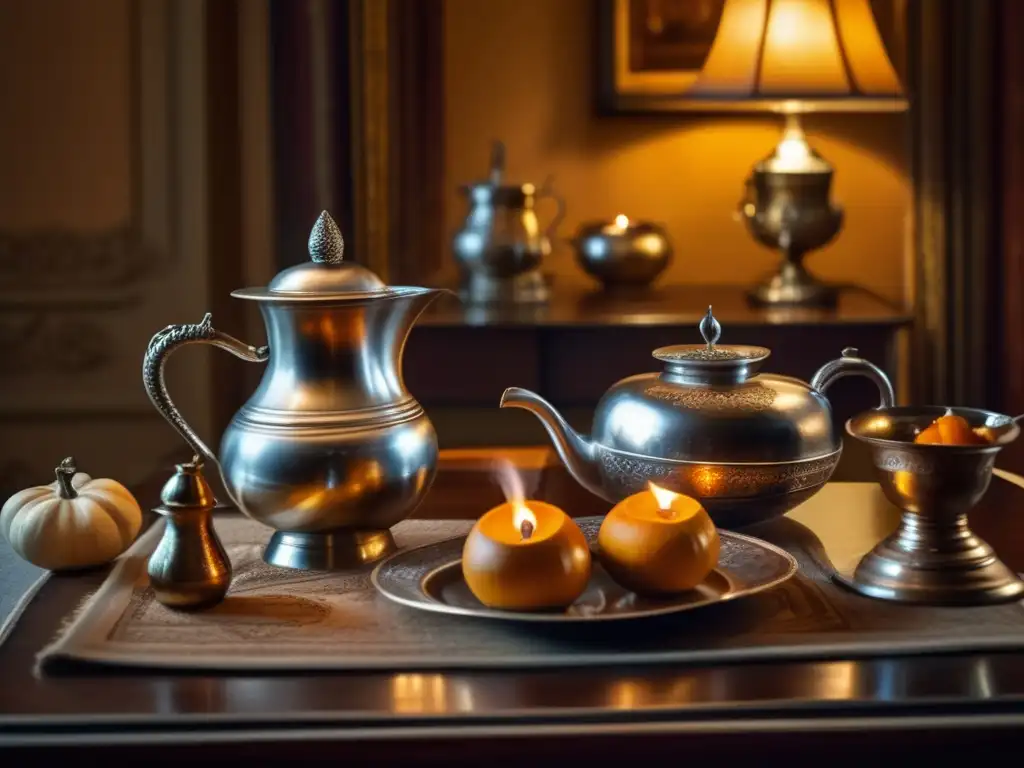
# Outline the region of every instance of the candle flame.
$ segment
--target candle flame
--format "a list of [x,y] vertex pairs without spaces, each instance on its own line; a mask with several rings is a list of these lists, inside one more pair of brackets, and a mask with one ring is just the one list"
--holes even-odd
[[523,478],[511,461],[505,457],[494,462],[493,467],[495,479],[501,489],[506,501],[512,504],[521,504],[527,499],[527,490],[524,484]]
[[618,214],[615,218],[615,225],[620,229],[624,229],[628,228],[630,222],[627,216],[623,214]]
[[537,525],[537,519],[533,512],[524,504],[520,502],[514,503],[513,522],[514,526],[520,533],[522,539],[529,539],[532,535]]
[[513,524],[524,540],[531,537],[537,526],[537,520],[534,514],[525,504],[526,492],[522,477],[510,460],[506,459],[499,459],[494,466],[496,480],[501,488],[507,502],[513,506]]
[[654,483],[649,481],[648,486],[658,505],[660,514],[665,517],[671,517],[671,510],[673,501],[680,495],[668,489],[659,486]]

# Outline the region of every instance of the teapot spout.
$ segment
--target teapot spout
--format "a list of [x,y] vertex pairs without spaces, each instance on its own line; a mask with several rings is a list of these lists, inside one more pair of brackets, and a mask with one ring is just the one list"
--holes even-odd
[[602,498],[606,498],[603,491],[593,443],[573,429],[550,403],[532,391],[516,387],[505,389],[498,407],[504,408],[508,407],[521,408],[534,414],[542,423],[552,441],[561,460],[573,478],[589,491]]

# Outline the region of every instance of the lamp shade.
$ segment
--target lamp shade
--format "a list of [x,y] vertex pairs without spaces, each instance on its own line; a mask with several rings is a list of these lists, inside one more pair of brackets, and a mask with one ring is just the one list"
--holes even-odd
[[906,108],[900,83],[883,44],[868,0],[726,0],[716,36],[700,74],[686,95],[720,101],[760,101],[776,106],[801,106],[809,109],[894,111]]

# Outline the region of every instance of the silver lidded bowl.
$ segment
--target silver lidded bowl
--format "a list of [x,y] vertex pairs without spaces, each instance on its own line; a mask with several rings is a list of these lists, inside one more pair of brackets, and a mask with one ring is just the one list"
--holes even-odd
[[825,390],[840,377],[863,374],[878,386],[882,408],[894,405],[894,393],[890,381],[878,367],[858,357],[855,349],[845,349],[841,357],[822,366],[808,384],[795,378],[757,372],[771,351],[757,346],[717,344],[722,329],[709,308],[699,327],[705,343],[665,347],[653,351],[663,370],[628,377],[613,385],[598,401],[590,437],[575,432],[550,403],[531,391],[512,387],[504,392],[500,406],[524,408],[540,418],[569,472],[588,490],[613,503],[646,488],[650,482],[700,499],[718,527],[737,528],[782,515],[817,492],[831,476],[842,454],[841,436],[835,432]]
[[[979,409],[916,406],[888,408],[862,414],[846,422],[848,433],[869,446],[878,480],[885,497],[903,512],[899,527],[861,560],[850,577],[841,573],[840,578],[856,591],[871,597],[905,603],[963,605],[978,605],[1019,599],[1024,593],[1024,581],[997,558],[991,547],[968,528],[967,512],[981,500],[989,486],[997,453],[1019,436],[1020,428],[1010,416]],[[977,445],[915,444],[916,435],[948,412],[963,418],[971,428],[984,428],[991,440]]]
[[[209,314],[200,323],[171,325],[154,335],[144,358],[143,381],[151,400],[197,455],[217,468],[231,501],[246,515],[276,530],[263,555],[270,564],[305,569],[345,568],[379,559],[395,549],[390,527],[409,516],[428,491],[435,474],[438,451],[436,432],[425,412],[404,386],[401,360],[406,339],[421,312],[443,291],[431,288],[388,286],[368,269],[344,258],[342,234],[325,210],[314,225],[308,241],[309,259],[278,274],[267,287],[236,289],[231,296],[258,304],[266,326],[268,346],[254,347],[214,328]],[[167,393],[163,365],[174,350],[189,344],[211,344],[247,361],[267,363],[260,385],[230,421],[216,455],[186,422]]]
[[621,215],[613,222],[591,222],[582,225],[571,242],[575,250],[577,261],[583,270],[603,284],[606,289],[647,287],[671,264],[673,253],[672,246],[667,234],[661,226],[647,222],[633,222]]

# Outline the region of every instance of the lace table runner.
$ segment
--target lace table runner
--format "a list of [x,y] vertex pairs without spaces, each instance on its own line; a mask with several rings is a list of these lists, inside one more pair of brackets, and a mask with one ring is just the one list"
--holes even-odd
[[[942,651],[974,651],[1024,648],[1024,607],[1020,604],[978,608],[940,608],[903,606],[865,599],[833,583],[818,537],[794,519],[780,519],[749,532],[789,549],[799,560],[801,573],[778,589],[731,603],[659,619],[560,627],[524,625],[426,613],[394,604],[376,593],[369,580],[370,569],[338,573],[292,571],[265,565],[260,556],[271,531],[239,515],[219,517],[216,526],[234,565],[234,581],[223,604],[199,614],[179,613],[159,605],[148,585],[145,564],[159,537],[161,522],[138,541],[51,646],[40,653],[40,668],[47,673],[69,672],[94,664],[122,667],[229,671],[557,667],[636,663],[740,661],[856,657]],[[405,521],[394,529],[399,546],[409,547],[467,533],[468,522]]]

